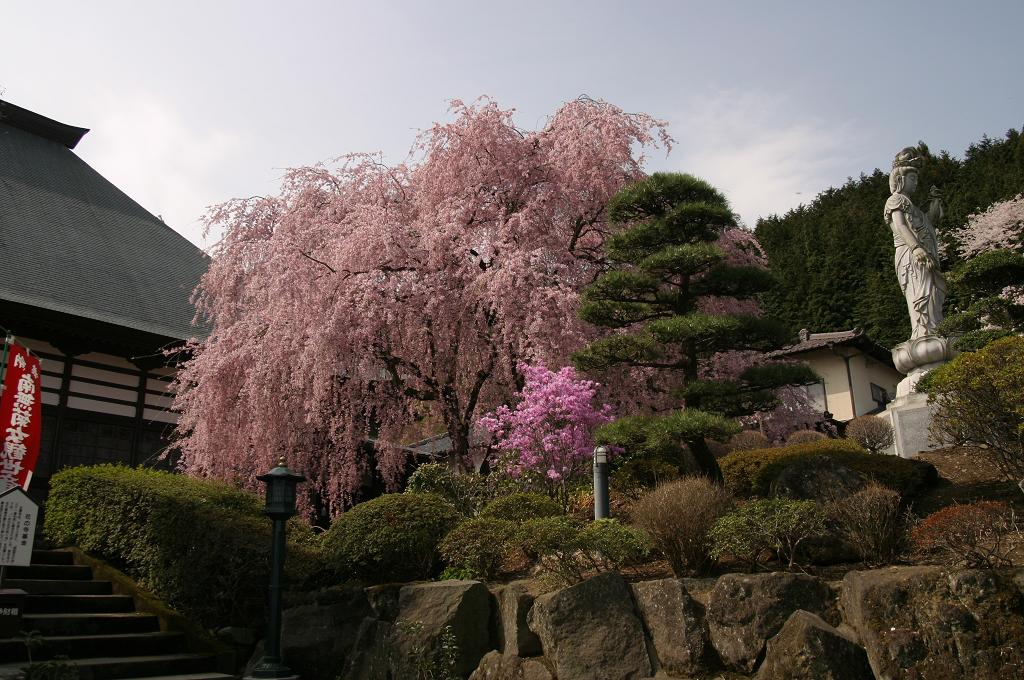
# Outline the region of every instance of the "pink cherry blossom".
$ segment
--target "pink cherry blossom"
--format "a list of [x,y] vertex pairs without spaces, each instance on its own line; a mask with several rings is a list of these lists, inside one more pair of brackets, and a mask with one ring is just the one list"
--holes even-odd
[[[575,319],[580,289],[595,278],[606,234],[605,204],[626,183],[642,176],[643,149],[671,145],[664,123],[643,114],[630,114],[604,102],[584,98],[564,104],[539,131],[523,131],[513,125],[512,114],[487,98],[471,104],[452,102],[452,121],[434,125],[419,136],[406,163],[387,167],[377,155],[350,154],[330,164],[288,170],[279,195],[230,201],[211,210],[207,226],[225,230],[195,297],[199,310],[212,322],[212,331],[183,366],[177,379],[181,466],[188,474],[216,477],[257,489],[256,477],[284,454],[291,466],[310,477],[310,486],[337,514],[354,498],[374,464],[390,484],[397,484],[406,464],[403,431],[418,421],[439,423],[452,439],[455,456],[468,454],[471,427],[482,413],[510,400],[524,379],[516,367],[522,360],[565,364],[571,351],[591,338],[592,331]],[[363,444],[369,436],[376,440],[373,464]]]
[[961,255],[967,259],[983,252],[998,249],[1011,249],[1018,250],[1024,247],[1024,194],[1018,194],[1015,198],[995,203],[982,213],[969,215],[967,223],[959,235]]

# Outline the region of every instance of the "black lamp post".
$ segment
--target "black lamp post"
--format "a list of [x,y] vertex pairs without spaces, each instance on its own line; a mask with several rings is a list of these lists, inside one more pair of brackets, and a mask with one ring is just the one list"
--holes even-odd
[[285,528],[288,518],[296,514],[296,488],[299,483],[305,481],[305,477],[290,470],[282,455],[277,466],[267,473],[258,477],[266,486],[266,499],[265,512],[273,521],[272,555],[269,594],[269,611],[267,635],[263,657],[253,670],[250,679],[295,679],[299,678],[282,662],[280,641],[281,635],[281,583],[285,552]]

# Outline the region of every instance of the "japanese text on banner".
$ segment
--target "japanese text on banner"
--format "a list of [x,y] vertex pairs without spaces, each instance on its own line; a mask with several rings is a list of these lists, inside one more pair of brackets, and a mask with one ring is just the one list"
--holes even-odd
[[3,393],[0,399],[0,430],[3,446],[0,450],[0,491],[18,485],[27,491],[38,458],[41,439],[40,374],[40,363],[38,358],[30,354],[26,348],[11,343],[8,358],[7,370],[3,383]]

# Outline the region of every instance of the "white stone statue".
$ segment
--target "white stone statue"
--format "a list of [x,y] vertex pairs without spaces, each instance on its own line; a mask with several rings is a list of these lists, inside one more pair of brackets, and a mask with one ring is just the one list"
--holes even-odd
[[892,230],[894,238],[896,271],[900,286],[906,298],[912,326],[911,339],[933,334],[943,317],[943,304],[947,291],[947,283],[940,270],[937,238],[933,223],[942,218],[942,206],[937,188],[932,186],[929,210],[927,214],[914,205],[910,197],[917,189],[920,160],[916,149],[909,147],[899,153],[893,163],[889,184],[892,194],[886,202],[884,210],[885,220]]
[[889,182],[892,193],[884,206],[884,216],[893,233],[895,250],[895,264],[898,281],[906,299],[912,328],[911,339],[893,349],[893,358],[897,369],[909,376],[898,387],[898,396],[908,393],[923,373],[952,357],[948,339],[936,334],[936,328],[943,318],[943,304],[949,287],[940,269],[938,243],[933,223],[941,219],[943,212],[940,194],[936,187],[931,187],[929,211],[925,213],[914,204],[910,197],[916,191],[922,159],[918,150],[913,147],[907,147],[898,153],[893,162]]

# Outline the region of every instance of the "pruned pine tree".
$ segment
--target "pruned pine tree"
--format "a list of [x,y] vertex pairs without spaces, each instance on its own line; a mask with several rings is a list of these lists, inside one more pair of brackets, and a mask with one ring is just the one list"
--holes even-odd
[[700,473],[720,482],[722,475],[707,440],[723,439],[740,430],[735,418],[775,408],[777,387],[816,380],[807,366],[761,361],[733,378],[718,378],[710,364],[725,353],[748,351],[766,352],[781,347],[791,335],[782,324],[749,312],[751,304],[744,304],[772,286],[773,278],[764,267],[731,264],[715,242],[724,231],[737,225],[726,198],[709,183],[687,174],[657,173],[622,189],[608,204],[609,219],[624,228],[604,245],[611,267],[584,291],[580,315],[585,321],[614,331],[574,354],[574,361],[581,370],[599,371],[623,365],[645,370],[671,384],[683,407],[670,412],[630,416],[604,426],[597,434],[602,441],[624,447],[631,454],[662,456],[684,443]]

